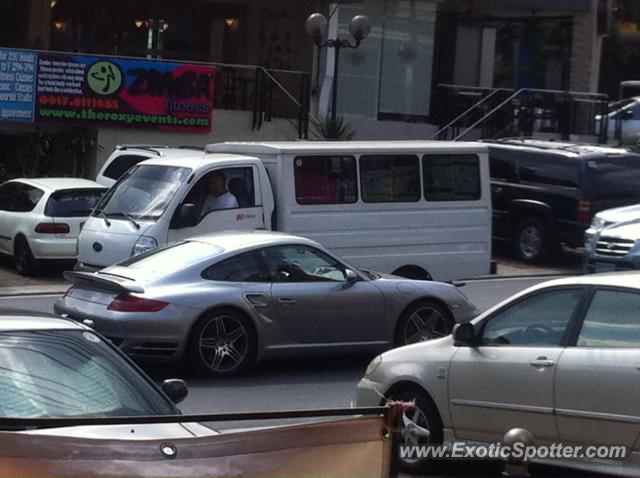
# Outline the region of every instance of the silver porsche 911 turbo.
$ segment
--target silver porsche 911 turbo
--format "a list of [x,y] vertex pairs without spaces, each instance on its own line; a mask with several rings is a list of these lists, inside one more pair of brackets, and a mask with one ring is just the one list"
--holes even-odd
[[140,255],[95,273],[77,272],[64,273],[74,284],[55,305],[55,312],[90,325],[114,342],[121,350],[136,360],[177,361],[185,358],[203,372],[216,376],[232,375],[245,370],[258,360],[279,354],[327,351],[373,351],[449,335],[455,322],[466,322],[477,316],[477,310],[455,286],[443,283],[412,280],[358,269],[333,255],[314,241],[285,234],[257,231],[218,233],[171,244]]

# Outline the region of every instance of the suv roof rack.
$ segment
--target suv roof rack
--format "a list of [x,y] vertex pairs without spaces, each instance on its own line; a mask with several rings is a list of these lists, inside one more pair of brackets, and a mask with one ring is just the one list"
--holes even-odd
[[557,150],[581,154],[592,152],[596,152],[604,150],[620,150],[628,152],[628,148],[605,145],[596,145],[584,142],[549,139],[545,139],[530,137],[511,137],[488,140],[481,140],[484,142],[511,145],[519,145],[544,150]]
[[177,148],[179,149],[190,150],[201,151],[205,151],[205,148],[203,147],[188,145],[182,145]]
[[123,145],[117,145],[115,150],[120,150],[122,151],[130,149],[135,149],[146,150],[151,152],[159,156],[162,156],[162,153],[157,149],[167,149],[170,147],[166,145],[140,144],[125,144]]

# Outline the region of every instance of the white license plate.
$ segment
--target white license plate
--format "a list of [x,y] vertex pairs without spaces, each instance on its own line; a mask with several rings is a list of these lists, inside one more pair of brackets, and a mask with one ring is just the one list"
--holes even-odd
[[596,262],[595,265],[595,272],[611,272],[616,270],[616,268],[615,264],[609,263]]

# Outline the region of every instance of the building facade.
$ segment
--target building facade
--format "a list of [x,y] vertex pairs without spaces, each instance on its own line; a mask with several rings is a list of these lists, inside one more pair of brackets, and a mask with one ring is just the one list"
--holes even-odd
[[[0,48],[69,52],[117,58],[134,58],[217,66],[215,106],[212,131],[200,133],[95,125],[98,143],[98,165],[118,143],[156,143],[174,145],[197,145],[226,140],[292,140],[306,135],[306,122],[301,118],[308,106],[314,119],[327,116],[331,106],[334,52],[329,49],[318,50],[305,32],[304,23],[310,12],[322,12],[329,18],[330,37],[350,38],[347,27],[352,16],[362,14],[369,16],[373,30],[357,49],[345,50],[339,63],[338,113],[345,116],[354,127],[358,138],[426,138],[434,131],[441,108],[443,84],[493,88],[533,88],[593,92],[598,90],[601,43],[610,23],[611,0],[345,0],[333,4],[324,0],[121,0],[0,0]],[[56,134],[71,126],[51,121],[41,124],[0,122],[0,163],[11,163],[10,156],[23,136],[41,127]]]

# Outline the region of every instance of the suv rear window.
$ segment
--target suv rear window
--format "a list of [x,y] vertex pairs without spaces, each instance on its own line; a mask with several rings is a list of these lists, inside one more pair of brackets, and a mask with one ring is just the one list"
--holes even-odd
[[89,216],[107,189],[99,188],[94,189],[82,189],[57,191],[52,194],[47,202],[45,209],[45,215],[51,217],[78,217]]
[[601,157],[586,160],[586,172],[590,197],[594,199],[619,198],[623,198],[627,199],[640,197],[640,155],[626,154],[626,155]]
[[117,180],[121,177],[132,167],[149,158],[141,155],[119,155],[108,165],[103,174],[106,177],[110,179]]

